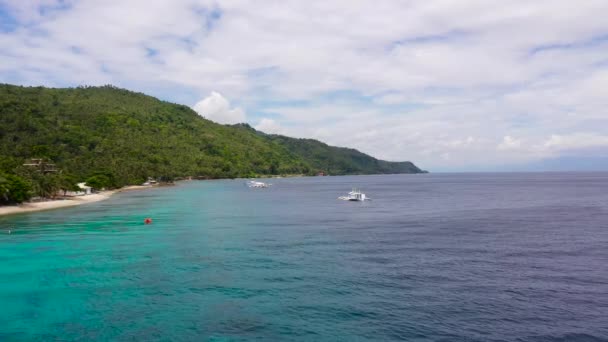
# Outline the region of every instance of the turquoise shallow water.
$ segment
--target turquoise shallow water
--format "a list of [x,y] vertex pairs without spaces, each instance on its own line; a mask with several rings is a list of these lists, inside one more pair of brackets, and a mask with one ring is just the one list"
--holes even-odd
[[[242,181],[184,182],[175,187],[120,193],[106,201],[66,209],[0,218],[0,341],[95,340],[223,341],[260,340],[345,341],[407,340],[416,341],[605,341],[608,337],[608,197],[608,174],[482,174],[474,175],[436,175],[325,177],[272,180],[273,188],[249,190]],[[361,186],[375,201],[362,203],[336,201],[336,197],[349,191],[351,186]],[[153,225],[143,225],[144,217],[153,217]]]

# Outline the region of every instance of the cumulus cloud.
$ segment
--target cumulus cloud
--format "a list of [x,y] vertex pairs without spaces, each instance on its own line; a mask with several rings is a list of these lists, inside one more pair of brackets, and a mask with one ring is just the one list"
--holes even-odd
[[514,150],[518,149],[522,147],[522,142],[520,139],[516,139],[510,136],[504,136],[504,137],[501,143],[497,146],[498,150]]
[[266,118],[262,118],[260,121],[254,128],[259,131],[270,134],[279,134],[284,133],[284,130],[282,126],[275,121],[276,120]]
[[217,92],[213,91],[210,95],[195,104],[193,108],[198,114],[212,121],[223,124],[231,124],[242,123],[246,121],[246,116],[244,111],[240,108],[231,108],[230,103],[224,96]]

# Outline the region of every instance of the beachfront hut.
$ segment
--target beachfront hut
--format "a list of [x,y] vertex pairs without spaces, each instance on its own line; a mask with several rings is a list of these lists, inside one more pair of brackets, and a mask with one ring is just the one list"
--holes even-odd
[[78,185],[78,186],[81,190],[84,196],[85,195],[90,195],[91,193],[92,188],[89,186],[87,186],[85,182],[84,182],[76,184]]
[[143,186],[156,185],[157,183],[157,182],[154,178],[150,177],[148,177],[147,181],[142,184]]
[[[77,185],[80,190],[76,191],[67,191],[65,192],[65,196],[71,196],[69,197],[78,196],[90,195],[92,192],[92,188],[88,186],[86,186],[84,182],[82,183],[78,183]],[[59,194],[58,192],[58,195],[63,195],[63,193]]]

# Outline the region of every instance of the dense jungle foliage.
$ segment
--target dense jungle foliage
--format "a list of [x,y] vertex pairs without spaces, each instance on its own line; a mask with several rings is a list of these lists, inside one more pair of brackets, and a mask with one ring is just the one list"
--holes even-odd
[[321,171],[330,174],[415,173],[422,172],[410,162],[396,163],[381,161],[352,149],[332,147],[317,141],[291,138],[260,133],[245,125],[230,126],[217,124],[203,118],[187,106],[165,102],[146,95],[109,86],[60,89],[40,87],[25,87],[0,84],[0,174],[0,184],[8,184],[7,175],[17,175],[32,187],[35,195],[45,195],[32,172],[23,169],[22,164],[30,158],[43,158],[55,164],[61,171],[51,183],[67,188],[72,181],[84,181],[108,188],[141,183],[149,177],[171,179],[179,177],[218,178],[253,177],[260,175],[299,174],[313,175]]

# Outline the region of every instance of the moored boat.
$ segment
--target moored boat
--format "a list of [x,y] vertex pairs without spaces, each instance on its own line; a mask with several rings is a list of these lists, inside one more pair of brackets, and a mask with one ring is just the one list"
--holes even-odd
[[247,186],[251,188],[266,188],[270,186],[271,184],[266,183],[257,181],[254,181],[252,180],[247,182]]
[[349,192],[347,196],[341,196],[337,199],[348,201],[363,201],[370,200],[372,199],[368,197],[358,189],[353,188],[351,192]]

